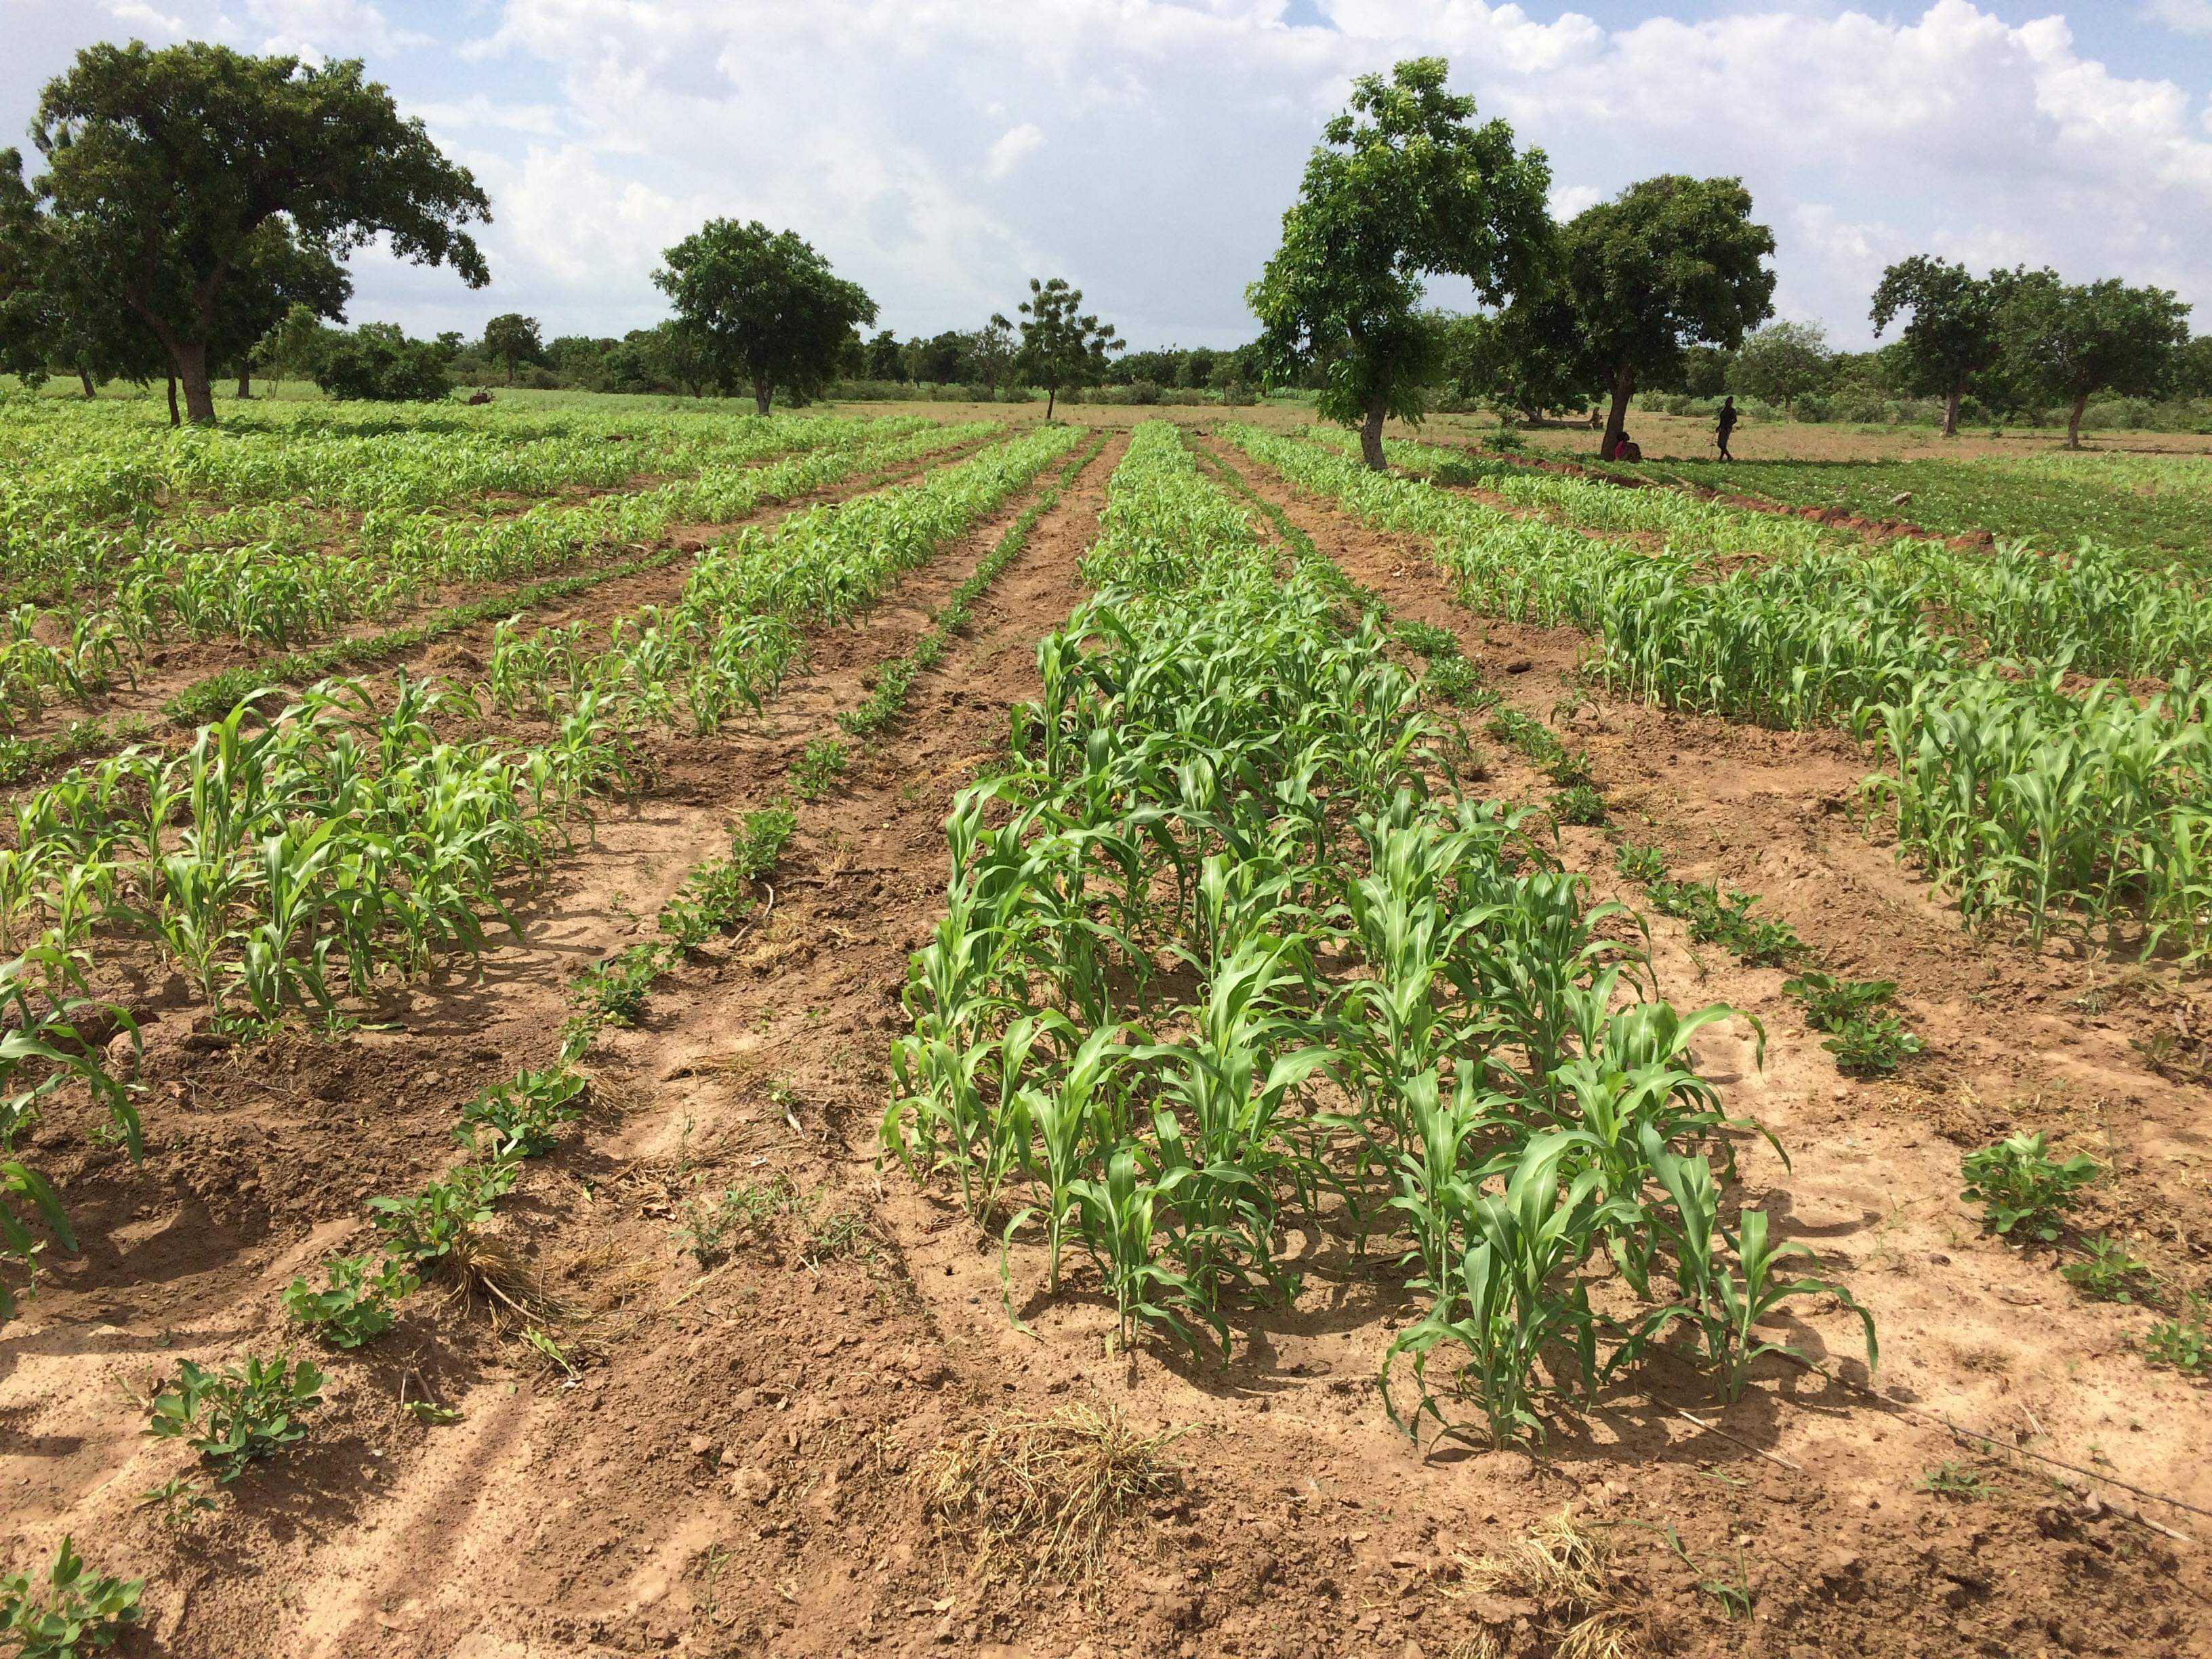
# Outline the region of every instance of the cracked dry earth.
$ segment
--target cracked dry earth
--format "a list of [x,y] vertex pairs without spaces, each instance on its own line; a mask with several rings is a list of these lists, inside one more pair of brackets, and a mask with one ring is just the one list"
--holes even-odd
[[[1038,1251],[999,1243],[875,1158],[908,957],[942,915],[948,805],[1006,747],[1012,710],[1036,690],[1035,647],[1087,593],[1079,572],[1126,434],[1080,471],[887,731],[799,820],[764,915],[663,980],[637,1028],[599,1035],[592,1113],[560,1150],[529,1167],[505,1228],[564,1307],[559,1364],[483,1321],[416,1297],[385,1341],[337,1361],[315,1433],[194,1528],[170,1528],[137,1495],[178,1470],[175,1449],[137,1437],[149,1373],[285,1343],[281,1287],[362,1234],[361,1202],[442,1168],[454,1109],[481,1087],[552,1057],[572,972],[653,933],[653,913],[743,813],[784,797],[793,769],[1044,486],[1042,480],[848,626],[813,635],[809,672],[716,738],[661,743],[655,787],[601,820],[519,907],[521,934],[472,971],[410,987],[356,1034],[228,1046],[188,1030],[152,1036],[147,1163],[82,1146],[69,1183],[88,1243],[0,1340],[0,1498],[11,1535],[72,1534],[88,1556],[148,1575],[145,1654],[552,1659],[552,1656],[1118,1655],[1548,1658],[1566,1619],[1540,1597],[1474,1589],[1464,1561],[1506,1547],[1569,1505],[1610,1544],[1622,1651],[1708,1655],[2192,1655],[2212,1651],[2203,1552],[2063,1485],[2008,1449],[2022,1443],[2212,1508],[2203,1391],[2147,1370],[2125,1340],[2130,1313],[2075,1299],[2045,1265],[1980,1238],[1955,1193],[1958,1143],[1986,1135],[2039,1079],[2102,1105],[2145,1224],[2200,1238],[2203,1147],[2185,1090],[2134,1062],[2118,1030],[2062,1043],[2040,1023],[2088,969],[1965,941],[1911,879],[1817,802],[1853,781],[1849,757],[1599,702],[1586,733],[1607,794],[1634,804],[1685,869],[1740,872],[1824,949],[1898,981],[1944,1083],[1865,1085],[1840,1078],[1768,972],[1744,969],[1651,919],[1662,989],[1678,1002],[1730,1001],[1766,1022],[1764,1065],[1744,1025],[1708,1028],[1698,1057],[1731,1104],[1771,1126],[1793,1162],[1747,1143],[1747,1186],[1875,1309],[1885,1351],[1870,1392],[1847,1316],[1817,1310],[1790,1332],[1841,1380],[1771,1366],[1740,1402],[1620,1389],[1535,1455],[1414,1448],[1385,1420],[1372,1379],[1413,1303],[1311,1238],[1297,1301],[1255,1316],[1227,1366],[1105,1352],[1111,1310],[1082,1290],[1044,1299]],[[975,1431],[1074,1402],[1117,1407],[1180,1467],[1108,1540],[1103,1572],[1067,1586],[979,1565],[970,1537],[926,1513],[918,1483],[932,1449]],[[1200,444],[1401,615],[1449,626],[1516,701],[1546,714],[1571,669],[1573,641],[1526,640],[1459,609],[1418,546],[1370,535],[1210,440]],[[790,1195],[722,1261],[703,1268],[678,1235],[699,1196],[742,1186]],[[1613,894],[1608,844],[1576,830],[1560,855]],[[1540,800],[1537,777],[1494,753],[1480,793]],[[1947,1461],[1977,1471],[1987,1493],[1967,1502],[1918,1489]],[[2144,1516],[2194,1533],[2212,1521],[2145,1504]],[[1965,1445],[1912,1407],[1997,1437]],[[410,1399],[459,1414],[419,1423]]]

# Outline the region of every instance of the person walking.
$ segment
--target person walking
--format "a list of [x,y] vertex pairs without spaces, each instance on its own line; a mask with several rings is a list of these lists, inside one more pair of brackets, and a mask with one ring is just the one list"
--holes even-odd
[[1731,437],[1739,418],[1732,395],[1726,398],[1717,415],[1717,440],[1720,460],[1733,461],[1729,447]]

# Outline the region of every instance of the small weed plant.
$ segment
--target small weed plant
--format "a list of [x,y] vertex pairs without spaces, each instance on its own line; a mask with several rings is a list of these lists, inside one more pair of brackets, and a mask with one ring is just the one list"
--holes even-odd
[[248,1358],[245,1364],[212,1372],[188,1361],[181,1363],[176,1380],[155,1395],[147,1434],[156,1438],[179,1440],[198,1454],[222,1485],[235,1480],[253,1461],[270,1455],[305,1437],[305,1419],[322,1403],[323,1374],[308,1361],[290,1362],[280,1357]]
[[1966,1155],[1962,1164],[1963,1197],[1982,1206],[1984,1228],[2004,1237],[2031,1237],[2046,1243],[2055,1243],[2063,1231],[2063,1214],[2074,1206],[2078,1192],[2101,1174],[2100,1166],[2083,1154],[2060,1162],[2051,1156],[2046,1134],[2021,1133],[1996,1145]]
[[358,1349],[391,1329],[396,1320],[396,1305],[419,1287],[419,1279],[407,1265],[387,1256],[357,1255],[334,1259],[326,1267],[327,1288],[316,1291],[305,1278],[295,1278],[283,1295],[285,1309],[295,1324],[333,1346],[343,1350]]
[[1946,1461],[1924,1471],[1915,1488],[1930,1495],[1962,1502],[1979,1501],[1992,1496],[1995,1488],[1984,1475],[1955,1461]]
[[66,1534],[41,1584],[25,1573],[0,1577],[0,1638],[9,1641],[19,1659],[70,1659],[112,1649],[137,1621],[143,1580],[125,1580],[89,1572]]
[[796,817],[788,806],[778,805],[749,811],[733,835],[730,863],[748,880],[759,881],[775,868],[796,826]]
[[522,1072],[511,1080],[493,1085],[465,1107],[453,1134],[457,1144],[476,1150],[482,1146],[494,1160],[542,1156],[557,1146],[560,1129],[580,1115],[587,1088],[586,1077],[567,1066]]
[[2144,1358],[2153,1365],[2172,1370],[2190,1377],[2203,1377],[2212,1373],[2212,1304],[2201,1294],[2187,1297],[2182,1316],[2157,1322],[2144,1339]]
[[1559,824],[1591,827],[1602,826],[1607,822],[1607,810],[1604,799],[1594,787],[1585,783],[1563,789],[1553,800],[1551,810],[1555,819]]
[[808,744],[792,775],[793,792],[800,799],[810,802],[823,799],[849,766],[849,752],[842,741],[834,738],[823,738]]
[[465,1259],[471,1254],[479,1230],[491,1220],[494,1204],[513,1188],[518,1171],[514,1161],[502,1159],[486,1164],[462,1164],[411,1197],[373,1199],[369,1203],[372,1222],[385,1237],[387,1250],[403,1263],[427,1265],[451,1259]]
[[2119,1241],[2100,1233],[2081,1240],[2081,1248],[2087,1253],[2083,1260],[2065,1263],[2060,1269],[2062,1277],[2090,1299],[2125,1304],[2134,1303],[2148,1287],[2150,1274],[2148,1265],[2133,1255]]

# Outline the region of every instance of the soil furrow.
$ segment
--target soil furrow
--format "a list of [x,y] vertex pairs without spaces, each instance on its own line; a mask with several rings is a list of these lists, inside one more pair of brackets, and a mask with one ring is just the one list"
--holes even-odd
[[[77,1171],[59,1170],[88,1248],[82,1257],[58,1259],[42,1297],[0,1343],[0,1413],[40,1424],[35,1442],[67,1451],[0,1466],[0,1491],[25,1525],[129,1526],[141,1548],[164,1539],[158,1527],[129,1515],[124,1490],[149,1465],[129,1447],[137,1419],[114,1392],[179,1349],[214,1360],[283,1340],[277,1291],[357,1228],[362,1199],[417,1183],[453,1156],[444,1144],[457,1104],[485,1085],[551,1057],[570,972],[652,931],[652,914],[698,859],[720,849],[731,816],[781,794],[798,723],[771,708],[771,715],[710,740],[668,744],[654,794],[616,815],[521,908],[524,940],[488,958],[483,974],[410,986],[377,1011],[374,1024],[336,1042],[288,1037],[234,1048],[183,1020],[149,1033],[149,1162],[139,1171],[94,1148]],[[333,1520],[354,1516],[367,1501],[386,1441],[412,1434],[392,1399],[411,1375],[416,1398],[496,1379],[481,1400],[471,1395],[470,1427],[429,1449],[499,1434],[511,1368],[477,1336],[447,1349],[415,1330],[413,1357],[367,1356],[367,1376],[338,1391],[316,1439],[332,1443],[238,1506],[239,1536],[258,1538],[271,1514],[304,1504]],[[915,574],[854,625],[815,635],[812,667],[791,692],[831,705],[856,704],[871,667],[901,653],[1041,483]],[[562,1261],[562,1237],[592,1231],[590,1218],[566,1213],[617,1168],[612,1152],[588,1150],[524,1198],[548,1217],[547,1259]],[[801,890],[816,857],[835,874],[837,809],[807,808],[827,847],[801,849]],[[661,1105],[657,1073],[607,1085],[606,1098],[630,1108]],[[299,1652],[244,1633],[227,1651]],[[665,1218],[650,1227],[655,1260],[669,1255]],[[573,1297],[590,1303],[604,1288],[590,1273]],[[356,1634],[330,1651],[380,1651]],[[71,1114],[59,1113],[44,1134],[66,1139]],[[672,983],[713,980],[714,972],[687,968]],[[365,1544],[380,1550],[373,1519],[363,1519]],[[623,1071],[619,1042],[601,1060]]]
[[[2125,1420],[2126,1464],[2144,1484],[2174,1491],[2177,1453],[2206,1426],[2203,1391],[2145,1367],[2127,1345],[2146,1322],[2142,1310],[2081,1301],[2057,1277],[2053,1262],[1982,1237],[1957,1193],[1958,1151],[2025,1124],[2068,1121],[2057,1098],[2086,1045],[2038,1031],[2033,964],[2008,950],[1974,951],[1929,905],[1923,929],[1901,928],[1911,897],[1897,878],[1884,903],[1854,919],[1846,908],[1857,891],[1828,860],[1864,846],[1846,825],[1832,840],[1802,793],[1792,809],[1739,818],[1738,802],[1803,780],[1802,767],[1754,767],[1740,738],[1767,736],[1593,699],[1577,684],[1558,641],[1544,673],[1527,631],[1475,621],[1419,550],[1354,526],[1225,448],[1218,453],[1354,578],[1382,593],[1402,616],[1450,628],[1513,703],[1587,744],[1622,839],[1666,846],[1684,873],[1735,878],[1770,897],[1826,962],[1899,981],[1909,1020],[1934,1051],[1897,1081],[1858,1083],[1840,1075],[1781,988],[1785,970],[1743,969],[1714,945],[1692,949],[1680,923],[1651,915],[1662,989],[1680,1006],[1721,1000],[1759,1014],[1769,1037],[1763,1070],[1748,1030],[1707,1044],[1734,1110],[1748,1111],[1774,1130],[1796,1162],[1789,1173],[1754,1146],[1746,1169],[1782,1200],[1791,1233],[1814,1242],[1832,1262],[1880,1275],[1860,1289],[1883,1318],[1887,1384],[1901,1379],[1915,1396],[1982,1425],[2012,1415],[2024,1395],[2048,1434],[2079,1455]],[[2170,1085],[2107,1052],[2097,1151],[2118,1166],[2107,1203],[2119,1228],[2142,1234],[2151,1216],[2172,1217],[2192,1239],[2188,1173],[2204,1150]],[[1600,895],[1638,905],[1642,894],[1613,872],[1613,838],[1600,830],[1562,830],[1562,854]],[[1493,784],[1510,797],[1540,805],[1550,795],[1539,773],[1509,753],[1490,755]],[[2123,1117],[2112,1108],[2126,1098],[2164,1101],[2169,1115]],[[1980,1000],[1958,996],[1943,974],[1919,971],[1927,957],[1966,981]],[[2024,987],[2025,1008],[1992,1006],[2005,986]],[[1921,943],[1917,953],[1875,953],[1901,933]],[[2181,1495],[2212,1500],[2212,1484],[2190,1478]],[[1711,854],[1731,846],[1747,856],[1733,865]]]

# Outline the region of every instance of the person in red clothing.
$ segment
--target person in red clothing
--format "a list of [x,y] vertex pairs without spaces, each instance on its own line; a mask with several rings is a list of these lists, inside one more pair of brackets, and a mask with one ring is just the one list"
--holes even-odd
[[1624,429],[1610,453],[1601,458],[1611,461],[1639,461],[1643,459],[1640,448]]

